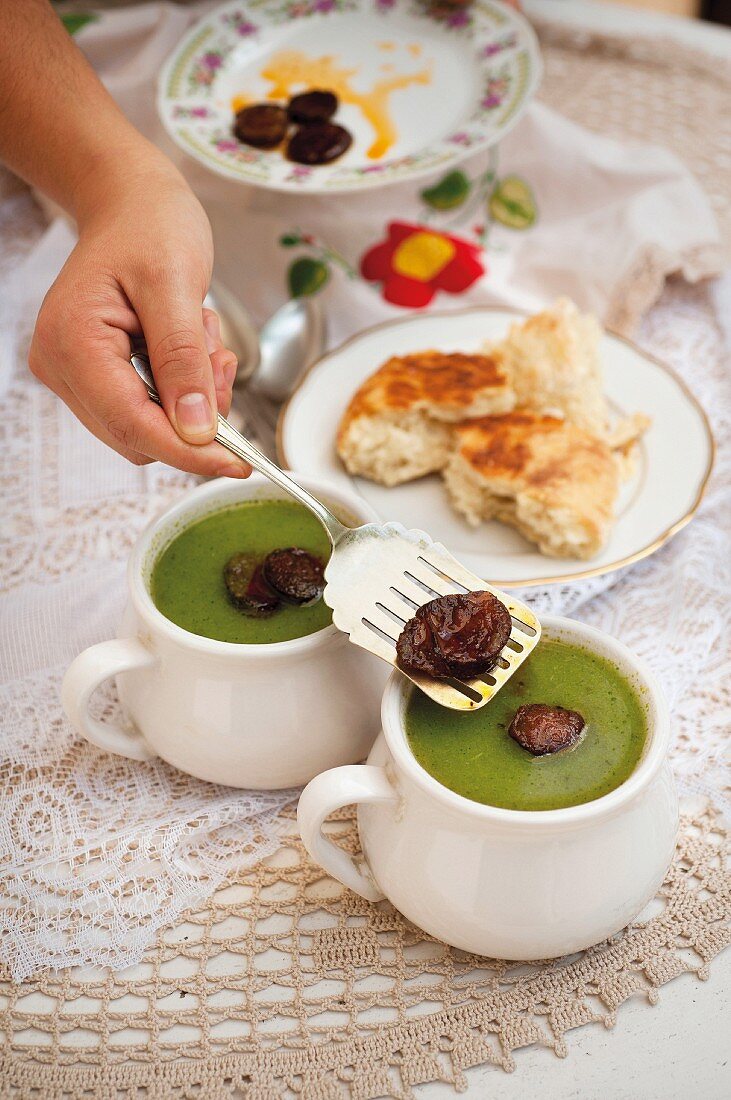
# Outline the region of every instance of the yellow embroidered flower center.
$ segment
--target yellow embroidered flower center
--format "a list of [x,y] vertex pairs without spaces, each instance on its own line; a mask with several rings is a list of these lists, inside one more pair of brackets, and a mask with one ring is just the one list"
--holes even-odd
[[427,282],[439,274],[454,257],[456,249],[453,243],[443,236],[428,232],[421,231],[415,233],[399,244],[393,255],[392,263],[393,269],[397,274]]

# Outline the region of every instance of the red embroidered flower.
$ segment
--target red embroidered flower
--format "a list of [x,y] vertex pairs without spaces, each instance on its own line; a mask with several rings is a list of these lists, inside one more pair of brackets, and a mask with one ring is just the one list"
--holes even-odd
[[480,248],[471,242],[421,225],[398,222],[388,224],[388,238],[367,251],[362,257],[360,268],[364,280],[381,282],[383,297],[391,303],[405,307],[418,308],[428,305],[439,290],[452,294],[462,293],[484,274],[485,268],[480,256]]

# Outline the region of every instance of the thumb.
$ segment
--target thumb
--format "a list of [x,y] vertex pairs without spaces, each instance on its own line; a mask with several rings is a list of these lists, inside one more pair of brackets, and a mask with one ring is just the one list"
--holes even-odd
[[159,285],[146,290],[133,305],[141,324],[147,344],[153,373],[164,409],[177,434],[188,443],[204,444],[213,441],[217,428],[217,402],[212,364],[209,356],[202,315],[201,295],[178,285]]

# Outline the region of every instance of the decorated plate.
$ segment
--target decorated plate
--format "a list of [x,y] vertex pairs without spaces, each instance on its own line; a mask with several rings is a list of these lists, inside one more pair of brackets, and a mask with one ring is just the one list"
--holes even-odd
[[384,520],[398,520],[407,526],[427,530],[469,568],[493,584],[504,587],[561,582],[610,572],[653,553],[691,519],[701,499],[713,462],[713,440],[704,412],[682,382],[669,368],[622,338],[605,333],[601,348],[607,398],[614,417],[646,411],[653,419],[641,442],[634,476],[624,485],[618,502],[616,523],[604,549],[592,561],[547,558],[512,528],[493,520],[473,529],[451,508],[440,477],[436,475],[390,489],[347,474],[335,451],[335,438],[341,416],[356,389],[387,357],[428,349],[476,352],[485,341],[504,338],[516,312],[482,307],[449,313],[433,313],[385,324],[366,330],[320,360],[308,373],[281,415],[278,437],[279,461],[297,472],[352,486]]
[[[493,145],[514,124],[535,90],[540,76],[540,56],[533,30],[520,14],[500,3],[476,0],[467,8],[442,8],[438,15],[420,0],[253,0],[224,4],[194,26],[181,42],[161,73],[158,97],[160,117],[174,141],[197,160],[225,177],[278,190],[325,192],[359,189],[423,175],[458,162],[467,152]],[[332,164],[312,167],[288,161],[282,149],[262,150],[239,142],[231,133],[235,109],[268,99],[284,103],[291,94],[316,87],[333,89],[341,101],[334,121],[346,127],[354,138],[350,149]]]

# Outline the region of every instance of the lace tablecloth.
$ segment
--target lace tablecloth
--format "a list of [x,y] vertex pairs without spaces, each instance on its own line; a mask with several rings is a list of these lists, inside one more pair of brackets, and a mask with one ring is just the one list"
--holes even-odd
[[[32,318],[24,316],[12,342],[7,317],[0,329],[3,529],[0,533],[0,673],[3,721],[0,736],[2,950],[8,967],[0,993],[0,1026],[5,1034],[3,1077],[9,1095],[73,1096],[113,1087],[161,1096],[216,1096],[239,1088],[261,1100],[290,1091],[312,1100],[408,1094],[412,1084],[433,1079],[462,1083],[465,1067],[488,1062],[510,1070],[519,1047],[539,1042],[565,1054],[565,1031],[596,1019],[610,1024],[622,1001],[690,970],[703,978],[710,960],[727,943],[731,884],[723,866],[724,748],[728,735],[731,658],[724,632],[731,581],[731,442],[723,319],[731,314],[729,279],[692,288],[673,281],[643,322],[638,341],[678,370],[707,407],[718,444],[717,465],[704,503],[693,524],[654,557],[590,586],[558,586],[531,594],[538,610],[566,610],[625,639],[660,675],[674,711],[673,765],[684,793],[694,795],[672,869],[644,923],[574,959],[518,967],[453,951],[425,937],[385,904],[374,908],[349,894],[308,863],[293,835],[287,795],[263,799],[195,782],[162,764],[142,765],[104,756],[80,741],[62,719],[58,699],[59,678],[74,653],[109,634],[122,604],[124,560],[138,529],[190,480],[167,469],[142,470],[102,461],[98,443],[79,431],[70,414],[26,375],[22,352]],[[6,179],[0,214],[2,284],[43,228],[40,214],[27,193]],[[345,814],[332,828],[350,850],[357,843],[352,823]],[[49,951],[49,928],[59,970],[28,978]],[[68,838],[81,836],[84,843],[69,851]]]

